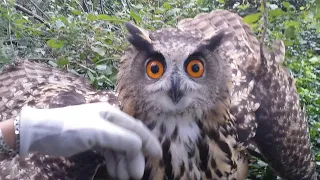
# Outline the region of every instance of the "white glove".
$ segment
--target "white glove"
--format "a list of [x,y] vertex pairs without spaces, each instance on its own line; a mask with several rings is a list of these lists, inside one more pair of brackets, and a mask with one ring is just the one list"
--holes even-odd
[[[31,152],[38,152],[44,154],[55,156],[61,156],[68,157],[91,149],[98,150],[104,149],[103,151],[106,158],[107,165],[110,175],[116,178],[125,179],[133,178],[138,179],[142,178],[145,166],[144,156],[144,152],[151,156],[160,158],[162,155],[161,147],[156,137],[151,134],[147,127],[143,125],[141,121],[136,120],[118,109],[107,103],[94,103],[92,104],[87,104],[50,109],[37,109],[29,107],[24,107],[21,112],[20,117],[20,156],[24,156]],[[122,157],[121,163],[115,162],[117,157]],[[115,170],[122,173],[115,173]]]

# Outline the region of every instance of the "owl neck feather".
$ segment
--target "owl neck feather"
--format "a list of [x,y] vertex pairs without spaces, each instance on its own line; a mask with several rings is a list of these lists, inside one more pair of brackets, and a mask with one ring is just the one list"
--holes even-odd
[[237,167],[241,164],[245,162],[242,152],[234,151],[238,146],[235,139],[236,133],[234,125],[229,110],[230,100],[226,94],[215,102],[215,107],[204,106],[200,108],[194,108],[188,109],[183,112],[159,112],[153,109],[151,105],[145,104],[142,106],[136,106],[137,102],[131,98],[126,98],[125,94],[120,95],[120,102],[122,99],[122,110],[138,119],[142,120],[159,140],[162,146],[163,154],[162,159],[155,159],[147,158],[146,169],[143,179],[147,180],[152,179],[156,180],[171,179],[220,179],[225,176],[228,179],[232,177],[245,177],[242,175],[237,174]]
[[[212,147],[208,144],[214,142],[219,146],[225,146],[221,149],[216,151],[222,152],[228,156],[231,156],[230,149],[231,146],[226,143],[224,137],[222,138],[223,134],[230,134],[225,126],[221,125],[213,119],[211,119],[210,128],[204,127],[208,125],[203,122],[207,121],[207,116],[203,114],[202,109],[197,110],[199,111],[180,113],[182,114],[158,114],[148,111],[135,117],[142,120],[143,120],[147,126],[151,129],[152,133],[158,137],[162,145],[163,153],[163,159],[158,161],[154,160],[148,161],[147,168],[151,168],[146,172],[145,176],[150,176],[154,179],[163,179],[164,176],[169,179],[173,179],[177,177],[185,177],[181,179],[200,179],[201,176],[203,178],[218,177],[212,173],[208,177],[202,172],[208,172],[210,155],[212,158]],[[216,164],[225,160],[222,157],[223,160],[217,160]]]

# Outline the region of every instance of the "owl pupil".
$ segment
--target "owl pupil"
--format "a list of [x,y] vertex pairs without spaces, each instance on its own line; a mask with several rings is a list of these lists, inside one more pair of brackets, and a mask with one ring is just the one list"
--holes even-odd
[[200,68],[198,64],[193,64],[195,65],[191,65],[193,66],[191,67],[193,72],[197,72],[201,69]]
[[158,65],[154,64],[156,65],[152,65],[151,68],[151,72],[155,74],[159,72],[159,68]]

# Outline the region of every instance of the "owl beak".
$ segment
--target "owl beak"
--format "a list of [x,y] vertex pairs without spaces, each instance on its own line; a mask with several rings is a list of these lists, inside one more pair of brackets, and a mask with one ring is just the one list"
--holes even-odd
[[183,96],[183,92],[180,89],[180,79],[174,75],[173,77],[172,75],[171,82],[171,88],[168,93],[169,96],[174,104],[177,104]]

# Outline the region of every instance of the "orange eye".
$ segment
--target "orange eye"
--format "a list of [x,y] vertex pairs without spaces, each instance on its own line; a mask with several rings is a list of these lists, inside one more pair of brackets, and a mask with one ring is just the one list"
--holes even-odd
[[198,78],[202,76],[204,72],[204,67],[202,61],[198,60],[193,60],[189,61],[187,65],[186,70],[189,75],[194,78]]
[[149,61],[146,68],[146,72],[149,77],[153,79],[157,79],[161,77],[162,76],[164,72],[164,68],[162,63],[156,60],[152,60],[150,61]]

